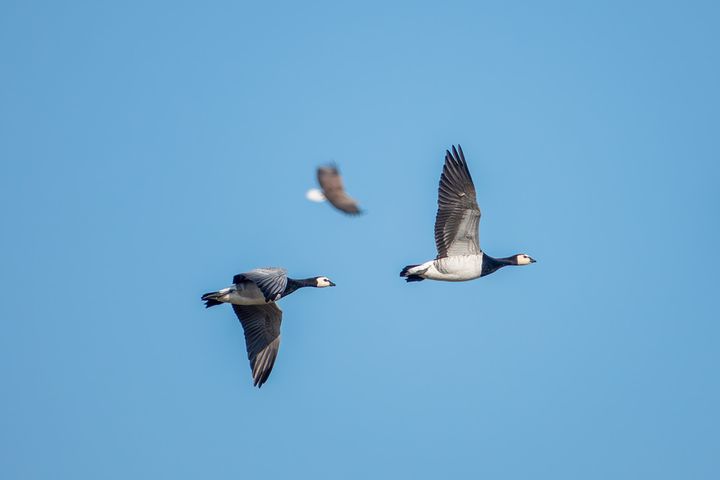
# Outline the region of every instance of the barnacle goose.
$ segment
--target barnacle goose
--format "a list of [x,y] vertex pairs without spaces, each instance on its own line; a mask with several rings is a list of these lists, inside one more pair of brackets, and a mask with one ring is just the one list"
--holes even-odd
[[459,145],[457,149],[452,145],[452,153],[446,150],[445,161],[438,189],[438,208],[435,224],[435,238],[438,254],[436,259],[420,264],[406,266],[400,273],[400,277],[405,277],[407,282],[421,281],[425,279],[444,281],[467,281],[490,274],[507,265],[528,265],[536,261],[525,253],[503,258],[494,258],[482,252],[479,243],[479,222],[481,214],[476,198],[476,191],[466,163],[462,149]]
[[230,303],[244,330],[247,351],[252,373],[254,386],[261,387],[267,380],[272,370],[278,352],[280,340],[280,326],[282,318],[282,311],[275,302],[303,287],[314,287],[319,288],[335,286],[327,277],[321,276],[304,279],[293,279],[288,277],[285,268],[259,268],[248,272],[235,275],[233,279],[233,285],[215,292],[206,293],[201,297],[207,308],[225,303]]

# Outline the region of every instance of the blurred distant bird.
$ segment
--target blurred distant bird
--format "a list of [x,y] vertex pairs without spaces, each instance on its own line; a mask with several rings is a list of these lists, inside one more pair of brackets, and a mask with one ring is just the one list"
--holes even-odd
[[312,189],[307,192],[306,196],[310,201],[321,202],[327,199],[334,207],[343,212],[349,214],[357,214],[362,213],[356,201],[347,194],[344,189],[342,180],[338,168],[334,165],[319,167],[317,170],[317,175],[318,181],[322,190]]
[[206,302],[206,308],[225,303],[230,303],[244,330],[247,350],[252,372],[254,386],[260,387],[265,383],[271,372],[279,349],[282,312],[275,302],[303,287],[312,287],[321,288],[336,285],[326,277],[322,276],[303,279],[287,278],[287,270],[280,268],[261,268],[235,275],[231,286],[217,291],[204,294],[201,299]]
[[476,192],[461,148],[458,144],[457,151],[454,145],[451,152],[446,150],[445,162],[438,189],[438,208],[435,224],[435,240],[438,253],[437,258],[422,264],[406,266],[400,273],[400,277],[405,277],[407,282],[421,281],[427,279],[446,281],[466,281],[490,274],[507,265],[527,265],[536,261],[526,254],[518,254],[504,258],[493,258],[483,253],[479,245],[479,222],[481,214],[476,198]]

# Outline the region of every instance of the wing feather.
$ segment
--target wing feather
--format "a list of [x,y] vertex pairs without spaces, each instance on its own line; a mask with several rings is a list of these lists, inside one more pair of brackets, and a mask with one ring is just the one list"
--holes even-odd
[[453,145],[452,152],[446,151],[445,162],[438,189],[438,208],[435,225],[435,238],[438,254],[437,258],[459,255],[480,254],[481,250],[479,244],[479,222],[481,214],[476,198],[476,191],[461,148],[459,144],[457,149]]
[[279,350],[280,338],[280,328],[282,317],[282,312],[275,302],[264,305],[245,306],[237,305],[232,305],[234,311],[243,326],[248,356],[251,368],[254,386],[261,387],[267,380],[273,368]]
[[252,281],[262,291],[266,302],[276,301],[281,297],[287,286],[287,271],[282,268],[269,267],[271,268],[260,268],[241,274],[235,275],[232,283],[237,284],[246,281]]
[[343,184],[339,171],[336,166],[326,166],[317,168],[317,178],[324,195],[329,202],[335,207],[345,213],[352,214],[359,214],[361,211],[356,201],[346,193]]

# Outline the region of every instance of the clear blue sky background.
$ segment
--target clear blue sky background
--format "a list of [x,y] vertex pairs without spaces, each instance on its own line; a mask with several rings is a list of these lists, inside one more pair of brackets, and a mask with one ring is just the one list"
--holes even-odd
[[[720,10],[716,2],[576,2],[358,3],[122,2],[4,2],[0,6],[0,210],[1,214],[0,477],[8,479],[61,478],[293,478],[720,479],[720,327],[717,319],[720,203],[718,141]],[[483,210],[481,243],[495,257],[525,251],[539,260],[532,267],[507,269],[474,282],[405,284],[397,275],[404,265],[432,259],[436,189],[445,149],[454,143],[463,144]],[[229,307],[204,310],[199,295],[228,284],[235,273],[266,265],[284,266],[296,277],[328,275],[338,288],[303,291],[284,300],[283,343],[275,370],[262,390],[252,388],[241,327]],[[338,161],[350,192],[361,200],[368,214],[354,219],[303,199],[318,164]]]

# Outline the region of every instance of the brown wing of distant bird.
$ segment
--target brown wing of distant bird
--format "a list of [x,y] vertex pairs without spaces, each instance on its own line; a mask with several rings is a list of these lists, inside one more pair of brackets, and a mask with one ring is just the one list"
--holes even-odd
[[325,197],[334,207],[347,214],[359,214],[361,211],[356,201],[347,194],[344,189],[341,177],[338,170],[335,166],[318,167],[317,173],[318,181]]

